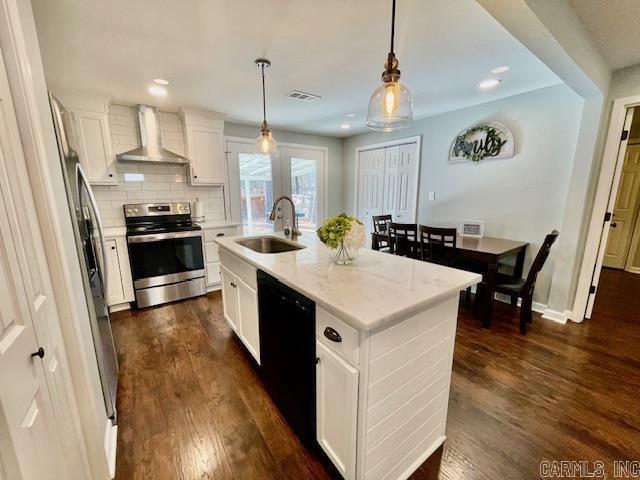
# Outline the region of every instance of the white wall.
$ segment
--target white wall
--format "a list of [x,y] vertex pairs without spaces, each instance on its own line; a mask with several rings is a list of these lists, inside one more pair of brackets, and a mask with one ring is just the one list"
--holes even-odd
[[[559,85],[456,111],[431,117],[419,121],[409,128],[395,133],[366,133],[346,139],[344,145],[345,171],[345,201],[348,211],[354,212],[354,172],[355,148],[392,139],[422,135],[422,145],[419,187],[418,222],[429,225],[456,226],[462,218],[485,219],[485,234],[531,242],[527,257],[527,268],[547,232],[562,225],[572,173],[576,143],[583,107],[583,100],[565,85]],[[470,162],[447,164],[448,150],[452,140],[461,130],[477,122],[490,120],[502,123],[512,129],[516,144],[516,155],[509,159],[484,161],[478,164]],[[554,254],[541,275],[535,301],[547,303],[550,277],[554,269]],[[429,191],[435,192],[435,201],[428,201]]]
[[[117,162],[116,166],[119,184],[115,186],[93,186],[94,191],[103,222],[106,227],[124,226],[124,217],[122,205],[128,203],[175,202],[187,201],[193,203],[197,198],[203,202],[206,221],[221,221],[225,219],[224,192],[222,186],[190,186],[187,181],[187,167],[183,165],[170,165]],[[135,107],[116,105],[109,105],[109,117],[114,155],[139,147],[139,131]],[[178,115],[168,112],[159,112],[162,143],[164,147],[180,155],[184,155],[184,135],[182,122]],[[129,181],[124,177],[126,173],[142,174],[143,181]]]

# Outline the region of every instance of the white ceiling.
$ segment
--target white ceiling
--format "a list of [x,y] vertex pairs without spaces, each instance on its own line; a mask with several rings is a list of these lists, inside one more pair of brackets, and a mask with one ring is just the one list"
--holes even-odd
[[571,5],[577,13],[607,63],[615,70],[640,63],[640,1],[636,0],[570,0]]
[[[272,60],[273,66],[267,73],[267,116],[273,127],[345,137],[365,130],[364,123],[370,94],[378,83],[389,46],[390,0],[181,0],[32,0],[46,72],[50,87],[109,93],[114,101],[128,104],[149,103],[171,111],[180,106],[205,108],[227,113],[230,121],[257,124],[261,119],[259,71],[252,61],[261,55]],[[416,119],[559,83],[559,79],[473,0],[399,0],[398,5],[396,50],[403,79],[413,93]],[[500,76],[502,84],[492,91],[478,91],[477,82],[491,77],[490,69],[507,64],[512,70]],[[169,95],[161,100],[145,92],[152,79],[159,77],[170,80]],[[296,102],[284,96],[294,89],[321,95],[322,99],[313,103]],[[354,125],[349,131],[338,128],[342,122]]]

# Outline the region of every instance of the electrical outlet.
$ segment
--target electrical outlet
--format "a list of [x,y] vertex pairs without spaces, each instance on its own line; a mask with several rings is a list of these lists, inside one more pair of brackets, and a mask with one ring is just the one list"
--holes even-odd
[[430,201],[434,201],[435,199],[435,192],[431,191],[433,192],[429,192],[428,197],[428,198]]

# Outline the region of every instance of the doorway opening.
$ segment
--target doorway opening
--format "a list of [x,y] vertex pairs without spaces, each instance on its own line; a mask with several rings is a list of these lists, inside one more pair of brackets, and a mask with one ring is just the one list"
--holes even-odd
[[613,207],[607,211],[606,219],[609,219],[608,229],[603,236],[603,252],[602,266],[598,280],[598,286],[592,309],[595,312],[613,314],[623,316],[630,312],[637,312],[640,306],[640,233],[640,107],[627,109],[627,121],[621,139],[616,168],[609,205]]

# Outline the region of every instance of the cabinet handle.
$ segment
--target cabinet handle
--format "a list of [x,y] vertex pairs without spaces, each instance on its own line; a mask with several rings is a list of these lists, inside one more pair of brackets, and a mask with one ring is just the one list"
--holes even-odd
[[324,336],[330,340],[337,343],[342,342],[342,339],[340,335],[336,330],[331,327],[326,327],[324,331]]
[[236,284],[234,282],[230,282],[230,285],[234,288],[236,288]]
[[110,172],[109,177],[113,177],[113,174],[111,173]]
[[196,175],[194,175],[194,179],[197,179],[199,177]]
[[316,357],[315,359],[315,363],[316,365],[320,363],[320,357]]
[[37,351],[31,354],[31,357],[38,357],[42,359],[44,357],[45,353],[44,349],[41,346]]
[[216,237],[224,237],[225,235],[225,233],[218,233],[217,232]]
[[111,249],[114,250],[117,248],[114,246],[112,246]]

